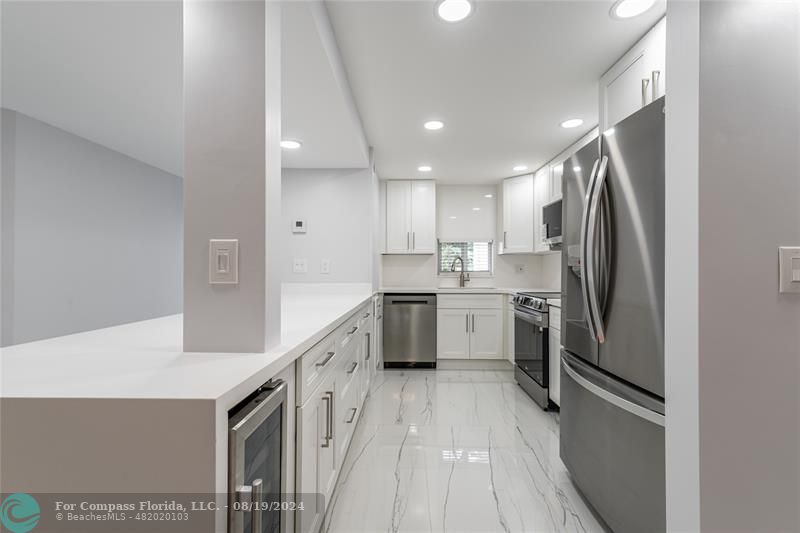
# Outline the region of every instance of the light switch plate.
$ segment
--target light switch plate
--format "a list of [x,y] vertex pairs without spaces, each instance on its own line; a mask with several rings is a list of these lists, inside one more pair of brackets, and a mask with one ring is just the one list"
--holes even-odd
[[238,284],[238,239],[211,239],[209,242],[209,284]]
[[779,247],[779,289],[781,293],[800,293],[800,247]]

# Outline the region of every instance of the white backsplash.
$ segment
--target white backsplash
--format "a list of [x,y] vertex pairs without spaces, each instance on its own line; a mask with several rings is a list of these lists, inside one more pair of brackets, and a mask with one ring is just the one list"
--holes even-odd
[[[541,255],[500,255],[494,254],[494,272],[492,276],[479,276],[473,274],[469,283],[470,287],[531,288],[560,290],[560,254]],[[437,255],[382,255],[382,270],[381,287],[453,287],[457,285],[457,276],[437,276]],[[518,272],[518,266],[522,266],[522,272]],[[558,269],[552,266],[558,264]]]

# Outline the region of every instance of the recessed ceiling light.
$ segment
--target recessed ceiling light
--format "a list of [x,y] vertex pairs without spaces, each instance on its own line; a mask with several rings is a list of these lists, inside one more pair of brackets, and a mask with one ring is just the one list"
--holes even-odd
[[493,195],[491,194],[487,194],[483,196],[486,198],[493,198]]
[[581,170],[581,167],[579,166],[574,166],[573,169],[573,171],[577,172]]
[[451,216],[448,218],[453,219],[457,219],[457,217],[455,216]]
[[427,165],[423,165],[418,167],[418,171],[423,172],[430,172],[432,169],[432,167]]
[[439,17],[447,22],[457,22],[462,20],[469,16],[473,9],[471,1],[467,0],[442,0],[437,7],[437,13]]
[[428,130],[432,130],[433,131],[442,129],[444,127],[444,123],[442,121],[438,120],[431,120],[424,123],[424,128]]
[[655,4],[655,0],[617,0],[612,6],[610,12],[610,17],[617,19],[626,19],[638,16],[648,11]]
[[292,140],[286,139],[288,140],[282,140],[280,143],[281,148],[293,150],[298,149],[302,146],[302,142],[297,140]]
[[525,165],[518,165],[513,167],[513,171],[524,171],[528,169],[529,168]]
[[475,211],[480,211],[481,208],[479,207],[473,207],[472,210]]
[[583,119],[579,119],[575,118],[577,119],[569,119],[564,121],[560,124],[562,128],[574,128],[579,126],[583,124]]

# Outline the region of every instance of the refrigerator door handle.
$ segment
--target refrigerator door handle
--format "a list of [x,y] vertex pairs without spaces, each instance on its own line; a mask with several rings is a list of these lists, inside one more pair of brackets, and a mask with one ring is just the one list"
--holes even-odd
[[580,246],[581,291],[583,300],[584,313],[588,328],[592,339],[596,341],[596,335],[594,327],[594,322],[591,313],[589,303],[589,294],[587,280],[587,261],[588,257],[586,245],[587,237],[587,227],[589,219],[589,208],[593,194],[596,174],[599,163],[599,158],[594,162],[588,183],[586,197],[584,203],[581,223]]
[[663,427],[665,426],[665,416],[642,406],[620,397],[599,386],[580,374],[570,363],[568,360],[562,357],[561,361],[561,365],[567,375],[583,388],[607,402],[636,416]]
[[604,155],[600,162],[591,199],[587,226],[586,249],[587,260],[586,265],[586,281],[589,298],[588,303],[590,310],[590,315],[594,321],[593,328],[595,332],[597,343],[605,343],[605,338],[602,309],[600,307],[597,286],[597,245],[596,241],[600,208],[600,200],[604,193],[605,181],[607,174],[608,157]]

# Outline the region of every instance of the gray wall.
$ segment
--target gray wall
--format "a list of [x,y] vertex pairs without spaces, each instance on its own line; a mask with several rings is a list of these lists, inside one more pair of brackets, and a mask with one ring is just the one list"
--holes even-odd
[[2,114],[2,203],[2,272],[3,284],[2,345],[9,345],[177,313],[182,309],[182,179],[22,114],[3,109]]
[[800,3],[794,2],[740,1],[700,1],[699,154],[699,389],[701,530],[706,531],[800,531],[800,294],[778,294],[778,245],[800,245]]
[[[307,283],[330,282],[347,282],[368,283],[372,282],[372,270],[373,194],[372,171],[368,169],[283,169],[282,185],[283,207],[282,233],[286,243],[282,264],[283,281]],[[292,221],[297,218],[305,219],[309,230],[304,234],[294,234],[291,230]],[[293,273],[293,258],[306,258],[309,272],[303,274]],[[321,259],[331,260],[331,274],[320,274]]]

